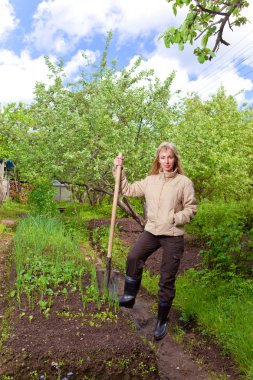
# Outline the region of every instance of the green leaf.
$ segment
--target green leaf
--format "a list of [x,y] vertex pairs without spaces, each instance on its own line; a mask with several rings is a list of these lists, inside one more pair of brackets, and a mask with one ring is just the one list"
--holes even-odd
[[205,47],[206,47],[209,37],[208,33],[206,33],[203,37],[201,41],[202,46]]
[[206,56],[202,54],[203,55],[199,55],[198,58],[199,63],[203,64],[206,60]]
[[164,36],[164,43],[166,48],[169,48],[171,44],[167,36]]
[[237,16],[239,12],[239,9],[237,8],[235,8],[232,14],[234,15],[232,16]]
[[10,293],[10,297],[12,298],[16,296],[16,291],[14,290],[13,289]]
[[177,14],[177,4],[173,4],[173,12],[176,17]]

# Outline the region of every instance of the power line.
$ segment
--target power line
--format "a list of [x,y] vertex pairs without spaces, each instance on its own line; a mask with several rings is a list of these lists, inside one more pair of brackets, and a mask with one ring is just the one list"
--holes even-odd
[[[203,82],[210,82],[212,79],[217,80],[217,75],[221,76],[220,75],[225,72],[233,72],[236,70],[238,74],[242,73],[241,69],[245,69],[242,66],[245,61],[252,57],[253,51],[250,55],[249,50],[253,46],[251,36],[251,32],[253,32],[253,29],[252,29],[244,35],[237,43],[233,44],[230,49],[226,50],[224,54],[221,55],[216,59],[212,61],[211,72],[209,66],[200,71],[197,75],[199,79],[205,73],[208,73],[203,78],[198,81],[199,83],[195,85],[195,89],[189,89],[194,86],[193,80],[188,83],[189,90],[196,92],[203,92]],[[225,55],[231,54],[231,51],[237,47],[243,41],[243,45],[236,53],[237,57],[235,57],[231,60],[230,58],[223,60],[223,59]],[[234,65],[234,69],[228,71],[228,66],[232,66],[230,65]],[[238,56],[245,55],[243,54],[247,53],[243,59],[239,60]],[[205,91],[206,93],[210,87],[209,83]],[[221,64],[217,65],[217,61],[221,61],[222,60]],[[249,44],[247,42],[248,37],[249,39],[250,37]],[[252,64],[251,60],[247,65]],[[211,88],[214,87],[212,83]],[[247,44],[245,47],[245,42]]]
[[[232,61],[228,60],[224,62],[223,63],[223,64],[215,68],[216,69],[212,71],[205,76],[205,78],[212,77],[213,75],[214,77],[217,72],[219,73],[222,71],[226,70],[228,64],[230,65],[239,60],[234,58]],[[253,43],[249,46],[245,47],[238,52],[239,55],[242,51],[243,53],[247,51],[247,54],[249,54],[249,48],[253,47]],[[248,55],[242,60],[238,63],[238,66],[244,62],[244,61],[252,56],[253,52],[252,50],[252,54]],[[202,74],[197,75],[200,77],[201,75]],[[234,65],[237,66],[237,64]]]
[[[198,83],[194,86],[194,84],[189,83],[189,87],[192,87],[191,91],[199,93],[204,93],[208,92],[211,88],[217,87],[217,83],[223,74],[226,74],[226,78],[229,74],[237,74],[240,76],[244,75],[244,77],[252,71],[245,72],[246,67],[249,65],[253,63],[253,61],[249,61],[247,65],[247,66],[242,66],[243,62],[249,58],[250,57],[246,57],[241,63],[233,68],[227,69],[226,67],[222,70],[214,72],[211,76],[207,77],[202,78],[204,79],[199,79]],[[213,82],[212,84],[212,80],[213,78]]]
[[[245,77],[246,73],[244,71],[246,67],[253,63],[251,59],[253,52],[249,52],[249,50],[253,45],[251,44],[250,46],[244,47],[237,53],[240,53],[241,51],[246,52],[247,50],[247,55],[242,59],[240,59],[238,63],[234,63],[239,59],[235,59],[231,61],[226,61],[216,69],[205,76],[199,76],[195,84],[192,80],[188,85],[190,91],[199,92],[203,92],[203,86],[207,83],[207,87],[204,92],[207,92],[209,88],[212,88],[217,85],[210,84],[210,81],[214,80],[215,81],[219,80],[219,79],[223,73],[234,73],[236,72],[239,76],[243,74]],[[244,63],[246,60],[246,66]]]
[[[223,59],[224,56],[230,53],[231,53],[231,51],[243,41],[245,42],[245,40],[249,35],[250,39],[250,43],[252,41],[251,34],[252,31],[253,33],[253,29],[252,29],[243,36],[239,41],[229,48],[221,55],[214,59],[210,64],[211,64],[213,68],[219,60]],[[200,75],[210,69],[210,66],[209,66],[205,68],[197,75]],[[238,54],[242,51],[246,51],[248,48],[248,46],[243,46],[243,48],[236,53]],[[229,59],[225,62],[230,62],[230,59]],[[224,60],[223,63],[224,64]],[[216,70],[216,67],[215,68]]]

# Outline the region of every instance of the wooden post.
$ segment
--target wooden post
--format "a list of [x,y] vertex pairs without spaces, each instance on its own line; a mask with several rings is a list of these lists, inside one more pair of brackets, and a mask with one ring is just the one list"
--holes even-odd
[[4,199],[5,190],[4,185],[4,161],[3,159],[0,163],[0,203],[1,205]]

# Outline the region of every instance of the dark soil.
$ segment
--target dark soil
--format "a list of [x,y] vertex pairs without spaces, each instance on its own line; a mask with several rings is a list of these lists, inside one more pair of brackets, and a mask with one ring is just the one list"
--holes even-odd
[[[225,379],[240,379],[240,374],[232,360],[222,350],[218,345],[201,335],[195,326],[188,327],[179,343],[176,332],[178,326],[183,327],[179,319],[181,314],[176,310],[171,310],[169,332],[161,342],[153,342],[153,331],[155,324],[154,304],[156,300],[150,296],[142,289],[133,308],[116,310],[107,304],[102,304],[101,309],[97,303],[88,302],[84,306],[77,292],[69,292],[66,300],[62,295],[55,298],[50,314],[47,318],[36,306],[32,311],[24,297],[20,307],[15,298],[10,298],[8,295],[14,284],[15,274],[10,265],[12,237],[5,234],[0,240],[0,329],[2,337],[0,349],[0,380],[10,380],[47,379],[51,380],[76,379],[156,379],[169,380],[185,379],[189,380],[204,379]],[[187,236],[185,254],[180,267],[181,272],[191,267],[199,266],[201,262],[199,255],[199,242]],[[141,231],[138,225],[130,219],[120,219],[119,224],[121,238],[128,247],[138,238]],[[155,273],[159,273],[160,254],[158,250],[147,262],[147,267]],[[91,223],[91,228],[110,221],[104,220]],[[122,275],[118,292],[123,292],[123,274]],[[83,280],[88,284],[90,279],[87,277]]]

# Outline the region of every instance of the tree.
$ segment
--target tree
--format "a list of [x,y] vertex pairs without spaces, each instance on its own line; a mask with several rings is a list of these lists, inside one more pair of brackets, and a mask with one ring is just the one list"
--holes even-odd
[[[239,109],[235,99],[227,96],[222,89],[208,101],[202,101],[196,96],[187,98],[176,104],[171,104],[171,86],[174,76],[174,72],[162,83],[152,71],[140,70],[141,60],[137,60],[131,68],[124,68],[119,71],[115,62],[108,65],[106,50],[99,64],[92,73],[86,66],[77,82],[69,83],[64,75],[64,67],[62,62],[54,66],[47,60],[52,76],[52,82],[48,87],[43,83],[36,84],[34,101],[29,105],[9,105],[0,116],[0,137],[0,153],[14,161],[22,179],[30,183],[43,180],[49,183],[54,178],[80,187],[93,205],[106,195],[112,196],[114,187],[112,172],[113,159],[118,152],[122,151],[125,157],[124,167],[130,182],[146,177],[158,145],[163,141],[173,141],[178,146],[187,175],[193,180],[198,199],[246,199],[250,194],[252,171],[250,158],[252,153],[252,109]],[[126,198],[120,197],[119,204],[122,209],[142,224],[142,220]]]
[[[3,120],[1,131],[8,136],[8,149],[12,149],[12,157],[23,178],[30,183],[43,179],[47,180],[56,179],[78,185],[88,197],[92,205],[104,195],[112,195],[114,187],[114,179],[112,175],[113,158],[121,150],[125,157],[125,168],[130,181],[142,178],[146,175],[157,146],[163,140],[168,139],[168,128],[173,132],[176,109],[175,105],[168,106],[171,94],[170,88],[174,77],[174,72],[163,82],[154,76],[154,72],[150,70],[141,70],[141,59],[136,60],[131,68],[124,68],[119,71],[115,62],[107,63],[107,51],[105,51],[100,62],[97,67],[85,68],[77,82],[71,83],[64,75],[64,68],[61,62],[54,66],[47,60],[47,64],[50,69],[52,82],[48,87],[43,83],[37,83],[34,92],[34,101],[27,107],[15,106],[7,108],[2,116]],[[126,198],[120,198],[119,203],[122,209],[141,222],[141,218],[136,214]]]
[[[173,44],[178,44],[180,50],[183,50],[186,43],[190,43],[191,45],[197,40],[201,38],[201,46],[197,46],[194,50],[194,54],[198,57],[198,61],[203,64],[207,59],[211,60],[215,56],[221,44],[228,46],[229,42],[224,39],[224,31],[227,26],[233,31],[233,27],[239,27],[248,22],[248,19],[241,14],[242,10],[249,6],[249,2],[244,0],[166,0],[170,3],[173,3],[173,11],[176,17],[178,8],[182,8],[184,6],[188,6],[188,12],[186,18],[179,28],[169,27],[161,36],[164,40],[165,45],[168,49]],[[215,42],[211,38],[212,48],[207,46],[211,37],[215,37]]]
[[222,87],[216,94],[212,96],[211,100],[203,101],[197,97],[187,98],[181,106],[182,111],[181,120],[178,124],[175,135],[174,140],[178,146],[183,158],[183,165],[187,174],[193,180],[198,200],[220,200],[229,201],[234,200],[238,201],[252,198],[252,154],[253,150],[252,113],[248,110],[238,110],[238,106],[235,100],[230,96],[226,95]]

